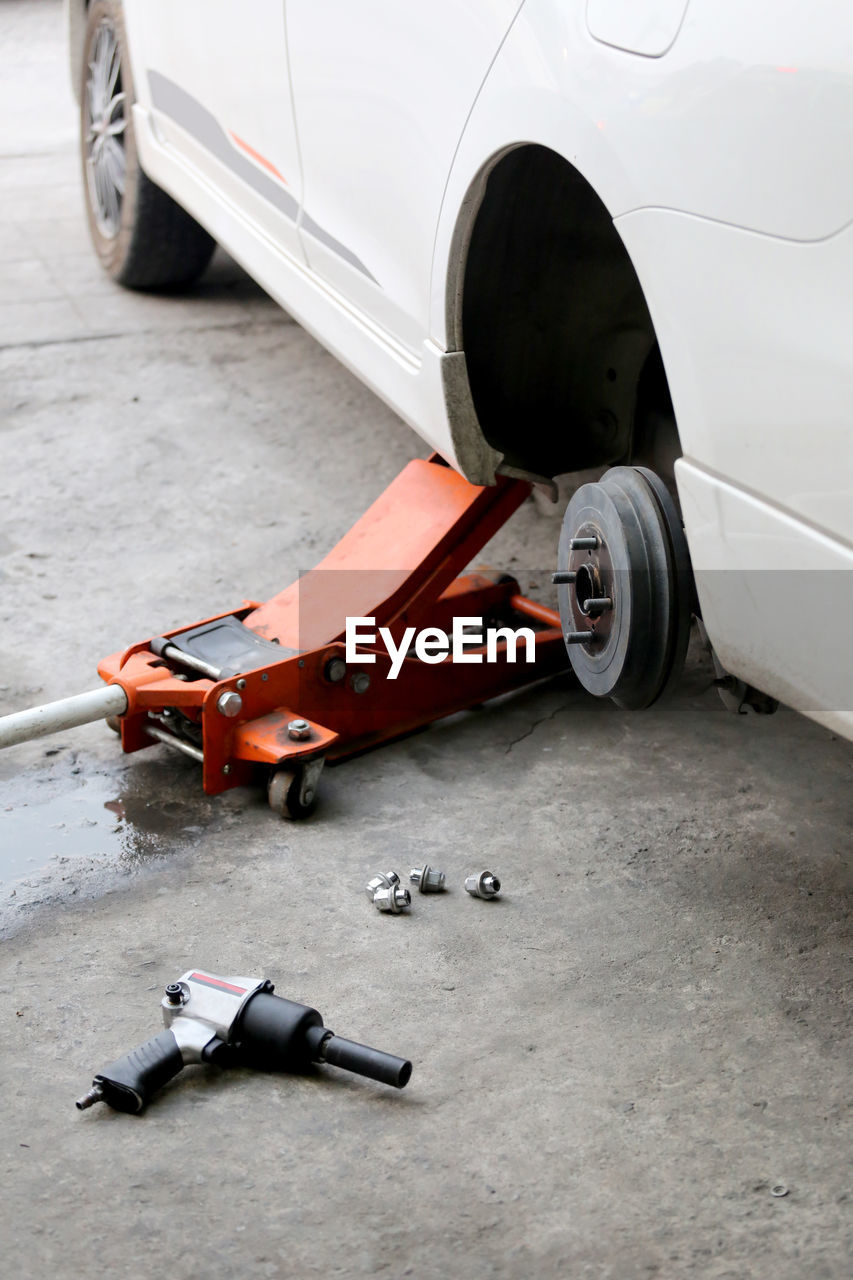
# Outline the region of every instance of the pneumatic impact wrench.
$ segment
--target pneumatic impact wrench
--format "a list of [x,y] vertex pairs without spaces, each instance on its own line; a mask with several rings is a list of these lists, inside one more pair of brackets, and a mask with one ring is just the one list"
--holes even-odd
[[235,977],[223,978],[198,970],[191,970],[166,988],[161,1004],[166,1029],[95,1075],[91,1089],[75,1103],[80,1111],[102,1101],[119,1111],[139,1114],[157,1090],[190,1063],[213,1063],[220,1066],[252,1066],[265,1070],[303,1069],[312,1063],[328,1063],[402,1089],[411,1077],[411,1062],[337,1036],[323,1025],[322,1016],[314,1009],[274,995],[273,983],[263,979]]

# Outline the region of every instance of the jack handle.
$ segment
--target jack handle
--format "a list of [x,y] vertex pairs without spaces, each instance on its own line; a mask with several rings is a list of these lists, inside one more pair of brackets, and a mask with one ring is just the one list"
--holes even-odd
[[122,715],[128,710],[128,696],[119,683],[113,683],[88,692],[11,714],[0,718],[0,748],[7,747],[99,720]]

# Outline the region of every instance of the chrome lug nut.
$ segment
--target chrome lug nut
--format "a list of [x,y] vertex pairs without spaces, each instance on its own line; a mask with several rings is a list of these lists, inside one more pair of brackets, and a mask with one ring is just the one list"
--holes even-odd
[[372,902],[377,892],[381,889],[388,889],[400,884],[400,878],[398,874],[392,870],[386,873],[379,873],[365,884],[365,891]]
[[422,868],[415,868],[410,871],[410,880],[421,893],[440,892],[445,889],[445,873],[425,864]]
[[499,895],[501,888],[501,881],[489,871],[484,871],[480,873],[472,875],[466,878],[464,887],[469,894],[484,899],[490,899]]
[[308,739],[311,735],[311,725],[306,719],[295,719],[288,722],[287,729],[288,735],[292,740],[299,741]]
[[409,909],[411,902],[411,896],[408,890],[398,884],[377,891],[373,900],[376,907],[383,912],[398,914]]
[[217,701],[217,709],[224,716],[231,718],[236,717],[242,709],[242,699],[238,693],[234,691],[226,691],[220,695]]

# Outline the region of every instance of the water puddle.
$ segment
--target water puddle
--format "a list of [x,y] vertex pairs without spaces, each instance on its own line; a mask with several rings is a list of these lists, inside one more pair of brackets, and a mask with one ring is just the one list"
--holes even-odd
[[0,788],[0,883],[7,892],[18,881],[46,871],[69,874],[76,868],[106,863],[127,869],[190,842],[202,829],[198,804],[175,795],[163,794],[151,786],[146,769],[93,770],[78,763],[76,751],[54,750],[44,764],[2,781]]

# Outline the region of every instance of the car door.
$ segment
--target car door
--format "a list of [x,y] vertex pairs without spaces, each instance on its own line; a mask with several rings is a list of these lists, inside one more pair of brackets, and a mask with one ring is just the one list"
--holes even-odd
[[224,0],[125,0],[125,16],[133,60],[137,97],[151,108],[159,136],[180,152],[220,194],[233,203],[283,249],[302,259],[297,223],[301,197],[301,179],[288,76],[283,0],[255,0],[245,6]]
[[381,0],[286,0],[287,34],[297,130],[303,165],[305,202],[300,225],[304,250],[311,269],[412,353],[417,352],[428,333],[430,275],[434,240],[444,189],[456,147],[475,98],[521,4],[521,0],[433,0],[428,4]]

